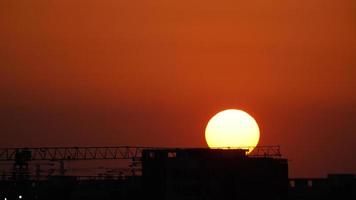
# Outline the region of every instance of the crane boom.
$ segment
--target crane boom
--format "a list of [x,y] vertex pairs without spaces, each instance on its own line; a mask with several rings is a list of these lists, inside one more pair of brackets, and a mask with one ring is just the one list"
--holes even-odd
[[0,161],[13,161],[17,160],[38,161],[53,161],[78,160],[101,160],[124,159],[135,159],[141,157],[142,149],[146,149],[148,147],[137,147],[121,146],[116,147],[54,147],[32,148],[0,148]]

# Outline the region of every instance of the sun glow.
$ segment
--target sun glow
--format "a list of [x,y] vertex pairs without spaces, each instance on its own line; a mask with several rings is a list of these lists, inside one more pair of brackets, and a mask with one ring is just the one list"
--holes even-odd
[[252,116],[245,112],[240,110],[233,109],[229,109],[220,112],[211,118],[207,125],[205,132],[205,136],[207,143],[210,148],[244,148],[249,149],[248,153],[252,151],[257,145],[259,140],[260,134],[259,128],[257,123]]

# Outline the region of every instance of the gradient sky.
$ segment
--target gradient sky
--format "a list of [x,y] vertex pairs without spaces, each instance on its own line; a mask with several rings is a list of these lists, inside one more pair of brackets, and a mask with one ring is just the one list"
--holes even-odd
[[0,147],[46,146],[88,146],[133,145],[156,146],[205,147],[204,129],[210,117],[221,110],[229,108],[243,109],[255,117],[261,128],[260,145],[281,145],[283,155],[290,160],[290,176],[295,177],[319,177],[333,172],[356,173],[356,0],[253,0],[247,1],[225,0],[57,0],[0,0]]

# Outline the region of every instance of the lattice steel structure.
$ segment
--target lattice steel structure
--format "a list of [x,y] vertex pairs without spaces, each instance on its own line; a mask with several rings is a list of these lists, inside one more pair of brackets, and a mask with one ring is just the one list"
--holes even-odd
[[20,160],[35,161],[50,161],[83,160],[102,160],[125,159],[138,159],[141,155],[141,151],[146,147],[136,147],[121,146],[117,147],[54,147],[32,148],[0,148],[0,161],[12,161],[22,159]]

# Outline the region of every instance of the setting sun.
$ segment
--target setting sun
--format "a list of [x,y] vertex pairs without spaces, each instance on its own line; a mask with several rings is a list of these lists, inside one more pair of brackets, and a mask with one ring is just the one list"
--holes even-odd
[[259,140],[260,134],[258,125],[254,118],[247,113],[243,111],[234,109],[228,109],[220,112],[213,116],[208,123],[205,131],[205,135],[207,143],[210,148],[244,148],[249,149],[250,153],[257,145]]

